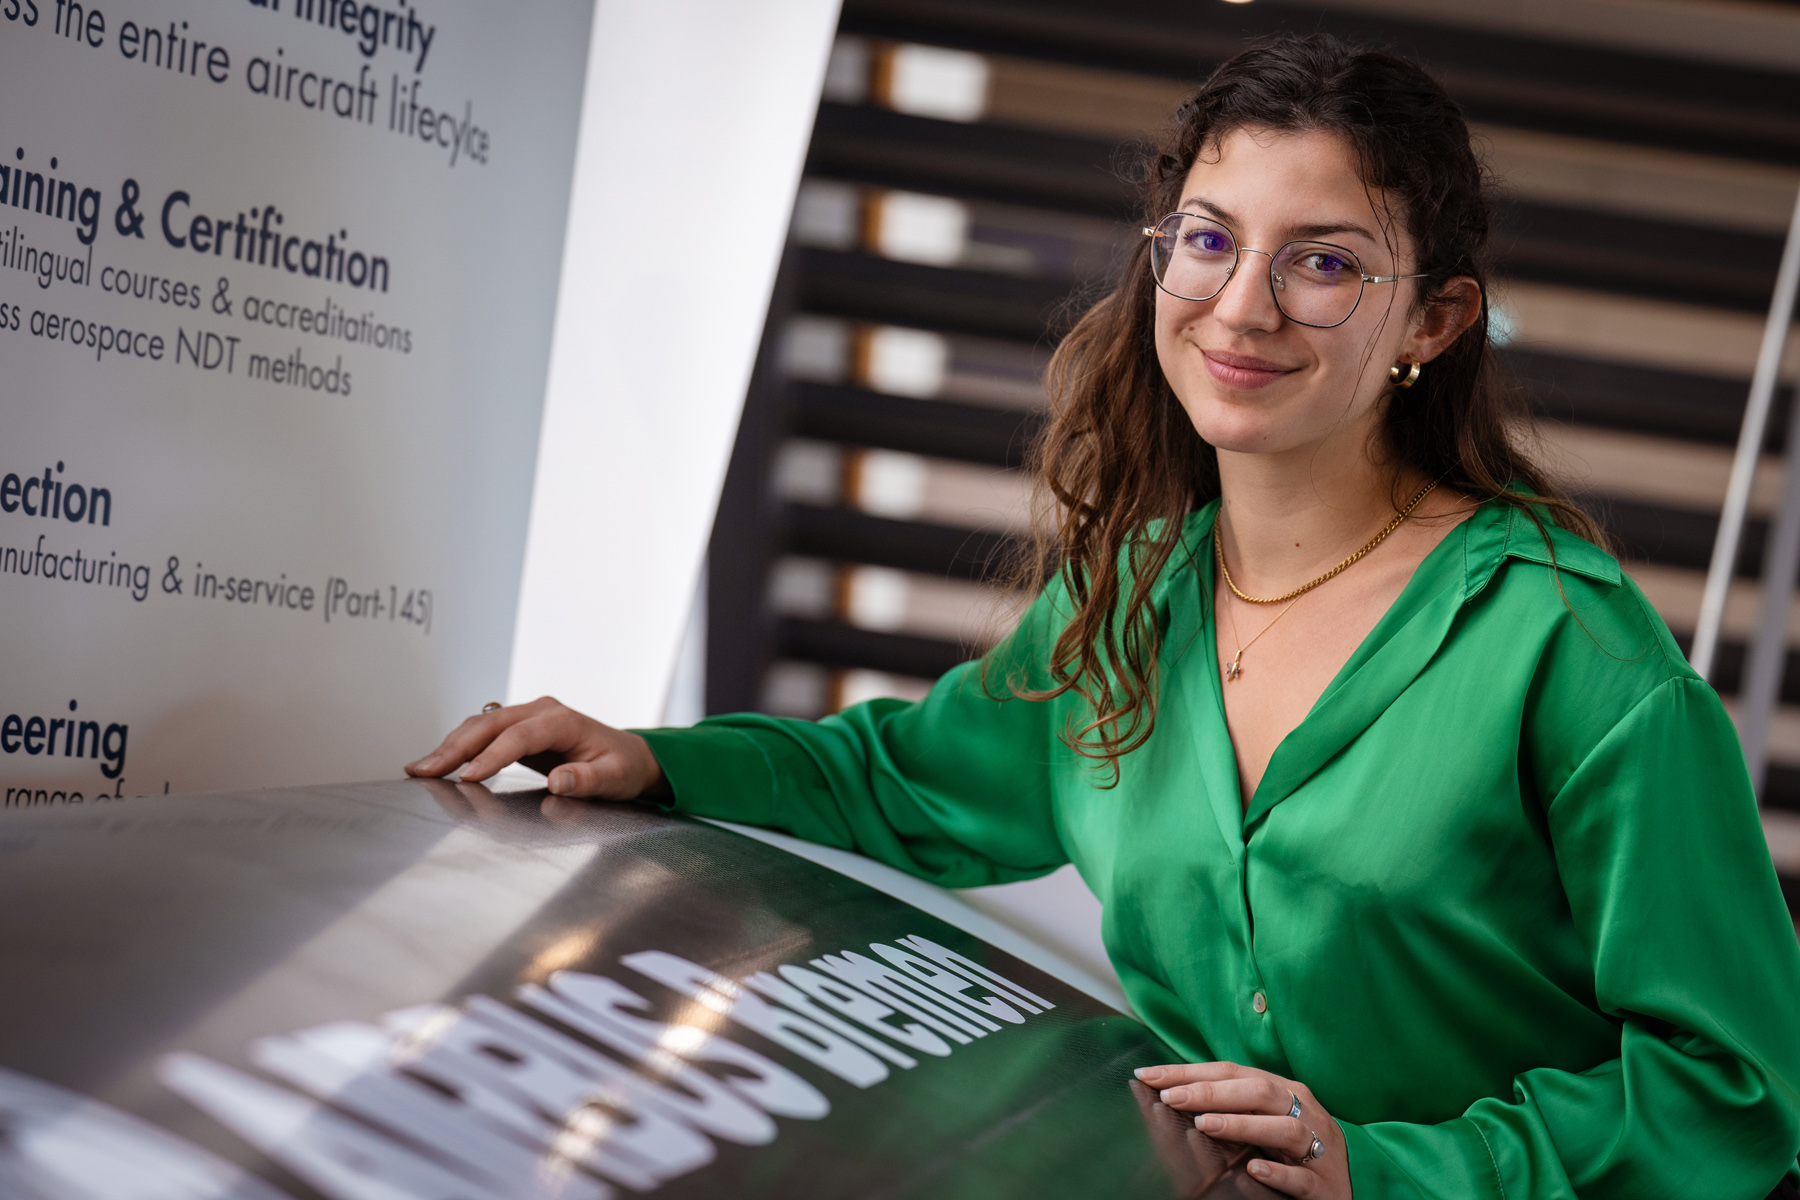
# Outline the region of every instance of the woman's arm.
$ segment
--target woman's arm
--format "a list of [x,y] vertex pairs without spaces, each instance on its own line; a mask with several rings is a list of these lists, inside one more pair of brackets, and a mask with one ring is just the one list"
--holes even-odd
[[1360,1194],[1382,1196],[1629,1197],[1694,1195],[1763,1200],[1800,1153],[1800,947],[1777,885],[1733,728],[1712,690],[1691,674],[1671,678],[1644,697],[1583,756],[1549,796],[1547,826],[1574,922],[1591,954],[1596,1006],[1620,1025],[1620,1056],[1584,1071],[1532,1070],[1515,1078],[1511,1097],[1481,1099],[1456,1120],[1433,1126],[1386,1123],[1344,1126],[1354,1184]]
[[1059,589],[1053,586],[1032,606],[1011,636],[982,663],[969,663],[946,674],[920,703],[878,699],[816,722],[743,714],[709,719],[690,729],[617,730],[547,698],[469,718],[429,755],[406,768],[413,775],[441,776],[461,768],[461,779],[479,782],[516,760],[548,773],[550,791],[561,796],[664,800],[684,812],[782,829],[805,839],[853,850],[946,886],[973,886],[1039,876],[1068,861],[1052,817],[1049,779],[1063,704],[1010,698],[1010,685],[1019,673],[1043,662],[1058,627]]
[[807,840],[853,850],[944,886],[966,887],[1031,878],[1068,861],[1053,819],[1049,773],[1056,740],[1049,724],[1059,705],[990,696],[979,664],[966,664],[945,675],[922,702],[875,700],[815,722],[742,714],[708,720],[693,728],[643,732],[673,787],[674,807],[690,813],[777,828]]

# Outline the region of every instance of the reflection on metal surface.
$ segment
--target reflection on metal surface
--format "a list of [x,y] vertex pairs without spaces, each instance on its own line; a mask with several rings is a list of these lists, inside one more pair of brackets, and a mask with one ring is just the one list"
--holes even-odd
[[11,1200],[287,1200],[283,1193],[208,1152],[109,1106],[0,1068],[0,1194]]
[[233,1001],[233,1006],[260,1015],[277,1006],[291,1006],[301,995],[340,996],[360,988],[371,964],[379,963],[384,985],[426,998],[444,993],[478,964],[487,951],[517,930],[600,851],[592,844],[540,846],[495,845],[490,831],[465,828],[452,830],[422,856],[284,960]]
[[1190,1115],[1176,1111],[1163,1104],[1157,1091],[1135,1080],[1129,1084],[1159,1159],[1184,1200],[1223,1200],[1239,1196],[1249,1200],[1279,1200],[1280,1194],[1251,1178],[1244,1169],[1251,1156],[1264,1153],[1244,1144],[1218,1141],[1197,1130]]
[[593,931],[576,931],[562,937],[541,951],[533,959],[532,970],[534,975],[545,977],[590,957],[596,948],[598,934]]
[[[712,1138],[761,1145],[775,1137],[772,1115],[818,1122],[831,1114],[831,1103],[815,1086],[744,1045],[689,1027],[678,1033],[632,1015],[650,1002],[611,978],[558,971],[545,989],[530,983],[518,990],[525,1012],[477,993],[455,1007],[435,1003],[388,1013],[379,1027],[347,1020],[253,1042],[249,1058],[261,1070],[403,1143],[469,1171],[485,1173],[504,1194],[595,1200],[609,1195],[607,1183],[645,1192],[710,1165],[718,1154]],[[869,1030],[897,1036],[884,1019],[903,1011],[964,1045],[1001,1029],[988,1014],[1015,1026],[1057,1007],[1040,994],[916,934],[869,947],[891,967],[850,950],[812,961],[852,985],[872,1012],[854,1010]],[[806,1004],[800,1011],[754,994],[749,987],[668,952],[652,950],[624,956],[623,964],[670,987],[860,1089],[888,1081],[889,1067],[867,1049],[885,1044]],[[164,1082],[304,1178],[321,1175],[315,1146],[256,1140],[262,1124],[232,1108],[208,1059],[177,1054],[164,1061]],[[665,1052],[676,1046],[687,1074],[659,1081],[640,1076],[601,1047],[638,1059],[652,1045]],[[338,1167],[366,1177],[354,1188],[339,1178],[319,1187],[339,1200],[354,1200],[391,1173],[339,1158]],[[698,1068],[711,1062],[741,1071],[720,1081]],[[759,976],[756,991],[789,991],[771,977]],[[588,1036],[588,1043],[558,1031],[552,1021]],[[896,1053],[891,1059],[913,1069],[919,1062]]]
[[5,1189],[28,1168],[0,1141],[0,1193],[57,1200],[75,1196],[340,1200],[600,1200],[655,1191],[658,1196],[1190,1196],[1195,1175],[1159,1157],[1160,1136],[1128,1096],[1129,1070],[1171,1056],[1140,1024],[927,914],[817,865],[725,830],[649,811],[447,784],[405,783],[146,800],[100,812],[31,813],[8,819],[0,905],[45,916],[0,927],[0,1063],[130,1113],[117,1117],[247,1183],[239,1192],[180,1190],[180,1169],[146,1166],[140,1192]]
[[167,1086],[239,1133],[249,1145],[280,1161],[325,1196],[367,1198],[404,1197],[414,1200],[506,1200],[481,1177],[472,1177],[409,1150],[349,1118],[250,1075],[196,1055],[177,1054],[164,1061],[159,1077]]

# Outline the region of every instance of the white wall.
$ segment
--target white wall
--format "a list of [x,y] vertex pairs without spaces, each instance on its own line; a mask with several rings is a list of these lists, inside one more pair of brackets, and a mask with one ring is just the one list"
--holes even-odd
[[838,0],[601,0],[596,13],[508,694],[509,703],[548,693],[615,725],[654,725],[663,710],[777,267],[836,20]]

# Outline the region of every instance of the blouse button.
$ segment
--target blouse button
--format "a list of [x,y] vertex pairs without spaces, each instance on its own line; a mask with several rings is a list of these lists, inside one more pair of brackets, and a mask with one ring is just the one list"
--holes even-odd
[[1267,1008],[1267,1001],[1263,992],[1257,991],[1253,996],[1252,1003],[1252,1007],[1257,1014],[1261,1014],[1265,1012]]

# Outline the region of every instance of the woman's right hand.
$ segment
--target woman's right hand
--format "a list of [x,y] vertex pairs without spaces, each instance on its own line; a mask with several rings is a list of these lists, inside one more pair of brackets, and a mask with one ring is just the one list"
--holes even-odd
[[549,790],[558,796],[627,799],[669,794],[667,782],[647,742],[639,735],[607,726],[547,696],[525,704],[509,706],[470,717],[453,730],[434,751],[404,768],[411,776],[442,777],[460,768],[462,782],[480,782],[517,760],[547,773]]

